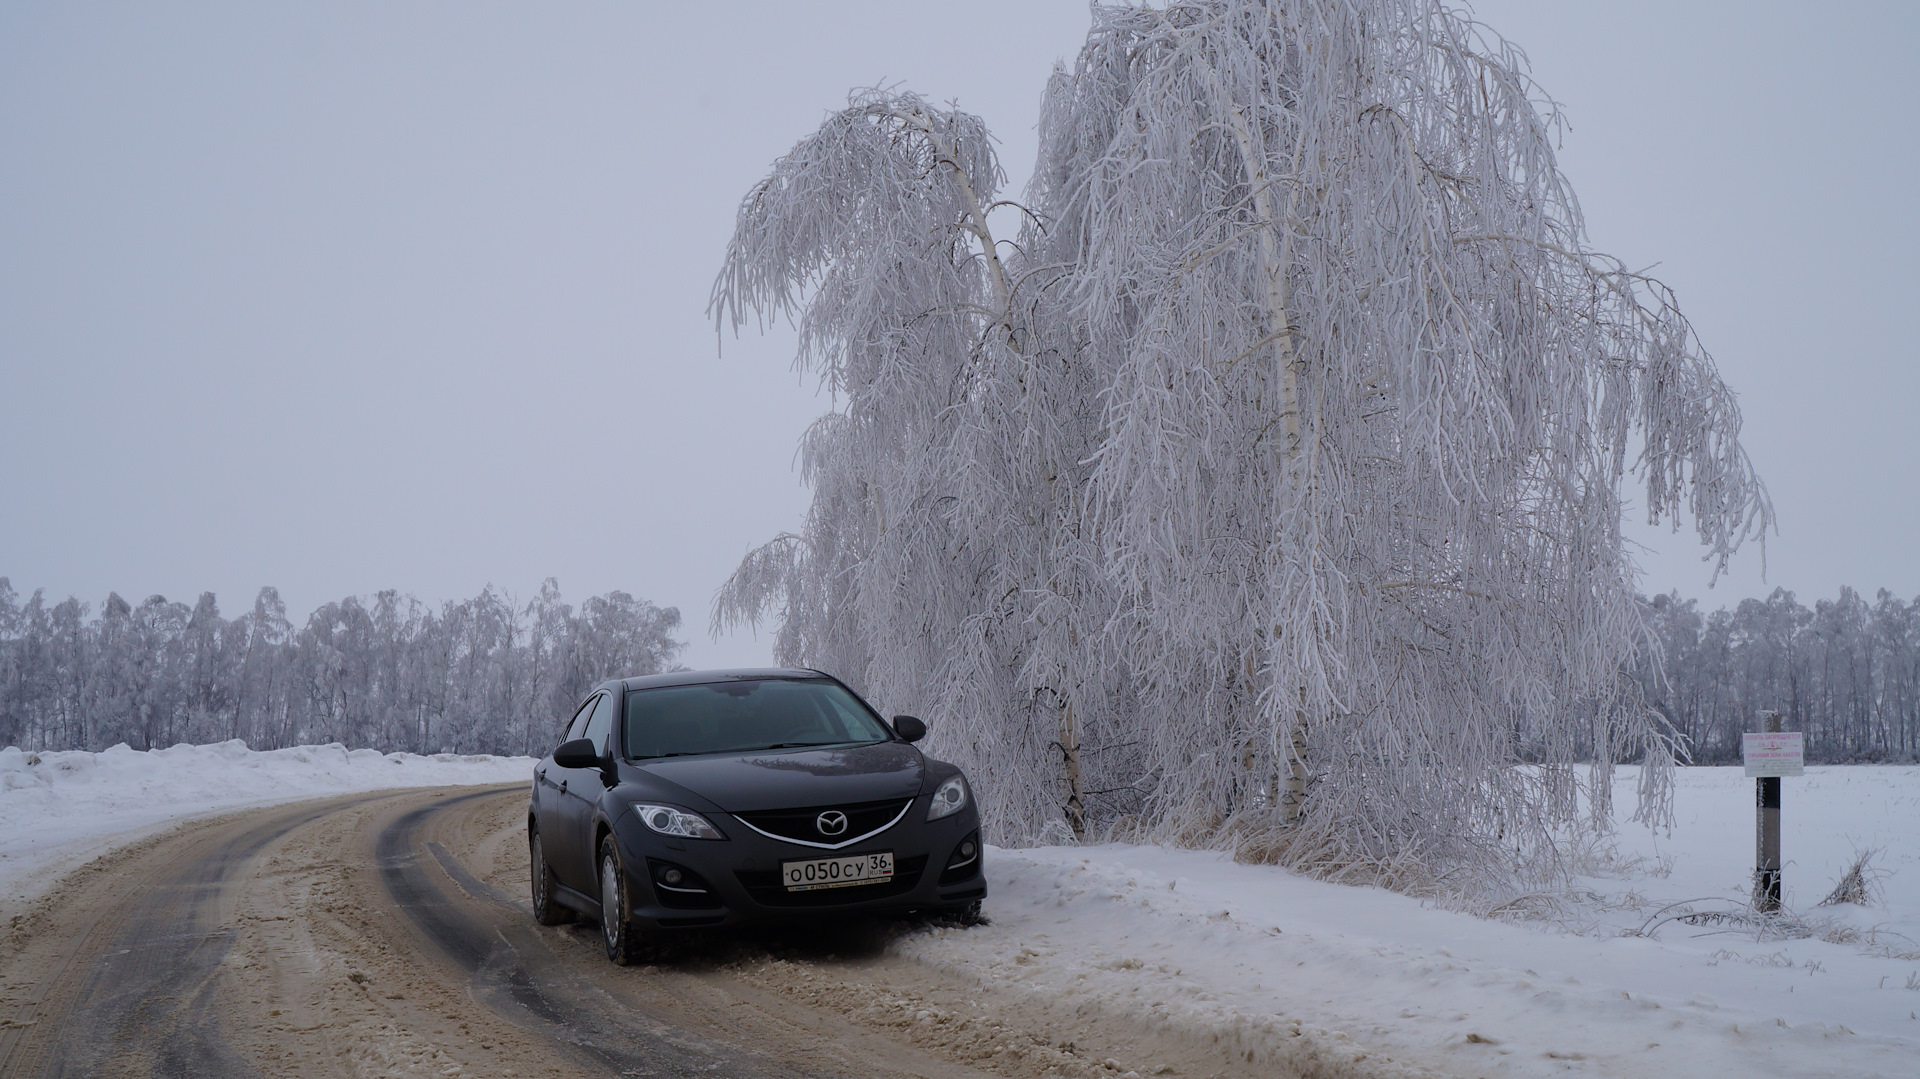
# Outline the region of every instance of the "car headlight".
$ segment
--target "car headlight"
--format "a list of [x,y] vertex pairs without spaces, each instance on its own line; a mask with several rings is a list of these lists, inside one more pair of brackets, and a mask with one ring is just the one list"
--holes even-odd
[[930,821],[940,819],[958,812],[968,804],[968,794],[964,776],[957,774],[943,781],[933,794],[931,805],[927,819]]
[[701,815],[666,805],[650,804],[634,804],[633,811],[646,826],[655,832],[676,837],[701,839],[720,840],[727,838]]

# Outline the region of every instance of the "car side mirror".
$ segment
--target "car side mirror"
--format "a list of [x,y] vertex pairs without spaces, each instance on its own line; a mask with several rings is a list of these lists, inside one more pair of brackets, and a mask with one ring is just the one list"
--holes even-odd
[[600,766],[602,762],[592,740],[585,738],[578,738],[564,742],[553,751],[552,758],[556,766],[566,768],[595,768]]
[[907,715],[895,715],[892,720],[892,726],[902,739],[909,743],[916,742],[924,737],[927,732],[927,727],[923,721],[913,716]]

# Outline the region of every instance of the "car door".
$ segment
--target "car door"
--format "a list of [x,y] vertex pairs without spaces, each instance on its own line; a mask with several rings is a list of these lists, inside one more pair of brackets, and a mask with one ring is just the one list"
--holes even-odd
[[[580,768],[580,778],[576,779],[567,794],[578,799],[580,819],[574,833],[580,856],[580,864],[586,868],[586,881],[595,888],[583,890],[597,898],[597,888],[599,851],[593,850],[593,809],[607,792],[607,773],[597,768]],[[611,744],[615,716],[620,712],[620,691],[613,689],[602,694],[588,719],[588,733],[581,735],[593,743],[593,752],[605,760]]]
[[[579,851],[579,800],[573,788],[582,781],[583,775],[595,775],[592,769],[564,768],[548,759],[535,780],[542,786],[536,812],[546,858],[557,879],[573,888],[582,888],[581,867],[592,859]],[[605,695],[596,693],[583,703],[568,726],[563,742],[583,737],[596,707]]]
[[[604,774],[600,768],[568,769],[569,781],[564,801],[570,814],[568,846],[578,857],[573,870],[577,877],[566,882],[590,896],[598,896],[596,853],[593,847],[594,810],[607,788]],[[582,736],[594,744],[596,754],[606,758],[620,693],[603,691],[597,697]],[[556,863],[556,875],[561,871]]]

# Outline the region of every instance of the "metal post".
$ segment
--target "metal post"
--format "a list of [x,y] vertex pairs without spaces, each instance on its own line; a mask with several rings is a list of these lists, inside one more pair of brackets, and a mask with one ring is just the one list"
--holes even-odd
[[[1781,783],[1779,776],[1756,778],[1756,866],[1754,878],[1754,907],[1760,913],[1777,913],[1781,905],[1781,865],[1780,842]],[[1779,712],[1769,711],[1761,713],[1762,733],[1777,733],[1782,730]]]

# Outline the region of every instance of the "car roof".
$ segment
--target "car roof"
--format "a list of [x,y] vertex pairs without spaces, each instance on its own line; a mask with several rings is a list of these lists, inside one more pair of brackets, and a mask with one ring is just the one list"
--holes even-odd
[[595,688],[605,688],[617,685],[626,690],[633,690],[734,681],[755,680],[826,680],[830,677],[817,670],[788,668],[738,668],[689,671],[678,671],[608,680]]

